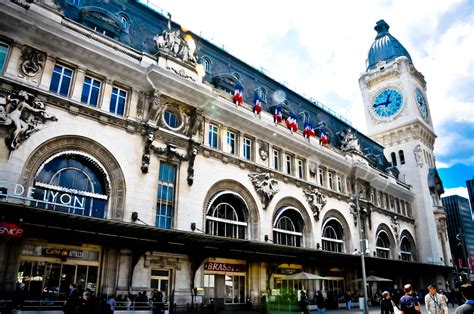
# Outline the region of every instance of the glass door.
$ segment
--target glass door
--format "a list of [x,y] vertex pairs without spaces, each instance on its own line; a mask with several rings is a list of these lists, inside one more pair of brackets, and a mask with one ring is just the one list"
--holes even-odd
[[169,300],[168,299],[170,293],[169,288],[170,290],[170,284],[169,286],[171,275],[171,270],[156,269],[152,269],[151,272],[151,279],[150,288],[160,290],[163,296],[163,300],[165,303]]

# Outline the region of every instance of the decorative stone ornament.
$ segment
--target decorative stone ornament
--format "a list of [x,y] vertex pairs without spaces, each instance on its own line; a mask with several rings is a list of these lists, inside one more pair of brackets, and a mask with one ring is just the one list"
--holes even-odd
[[341,142],[340,149],[344,152],[348,152],[355,151],[360,152],[361,150],[360,146],[359,141],[355,133],[354,134],[350,128],[346,129],[348,130],[343,131],[339,134],[341,138]]
[[266,161],[268,157],[269,151],[269,147],[268,143],[261,141],[259,141],[259,152],[260,158],[264,161]]
[[420,168],[423,167],[424,162],[423,161],[423,152],[420,144],[417,144],[414,149],[414,153],[415,159],[417,164]]
[[399,231],[399,227],[400,223],[398,221],[398,216],[394,215],[396,216],[391,217],[391,226],[394,232],[396,239],[398,239]]
[[261,200],[264,205],[265,210],[273,197],[279,190],[277,187],[278,181],[272,177],[271,173],[259,173],[256,172],[248,174],[248,175],[255,188],[255,189],[260,196]]
[[322,209],[323,209],[327,202],[327,196],[319,191],[317,188],[313,188],[315,189],[303,189],[303,191],[306,197],[306,199],[313,213],[313,215],[316,221],[319,221],[319,215]]
[[21,53],[21,57],[22,61],[20,64],[20,69],[23,74],[29,77],[34,77],[39,74],[43,67],[46,60],[46,54],[31,47],[27,46],[23,46]]
[[9,127],[10,134],[5,140],[6,145],[10,150],[14,150],[33,133],[41,130],[46,120],[58,121],[57,118],[53,115],[46,112],[44,103],[36,99],[35,96],[23,90],[17,93],[12,93],[3,98],[0,94],[0,126],[5,126]]

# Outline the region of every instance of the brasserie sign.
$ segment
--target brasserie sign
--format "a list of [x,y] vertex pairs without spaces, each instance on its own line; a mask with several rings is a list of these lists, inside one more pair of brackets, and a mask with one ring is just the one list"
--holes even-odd
[[209,263],[205,263],[204,268],[205,270],[212,271],[233,272],[245,272],[245,265],[239,264],[233,264],[214,262],[207,262]]

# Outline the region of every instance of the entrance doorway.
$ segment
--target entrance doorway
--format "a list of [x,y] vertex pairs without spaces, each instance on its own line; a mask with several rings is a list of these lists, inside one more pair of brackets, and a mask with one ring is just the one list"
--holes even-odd
[[171,270],[165,269],[152,269],[151,272],[151,277],[150,288],[155,289],[161,292],[163,296],[163,302],[167,303],[169,295],[170,295],[170,290],[169,292],[170,286]]

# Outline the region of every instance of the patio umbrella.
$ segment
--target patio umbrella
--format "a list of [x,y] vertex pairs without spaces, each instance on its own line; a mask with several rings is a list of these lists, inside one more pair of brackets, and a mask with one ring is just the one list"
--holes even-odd
[[321,276],[305,272],[301,272],[291,275],[288,276],[284,278],[281,279],[283,280],[319,280],[326,279],[326,278]]
[[[392,282],[393,280],[376,276],[372,275],[366,277],[366,281],[369,282]],[[363,278],[360,278],[353,281],[354,282],[362,282],[363,280]]]

